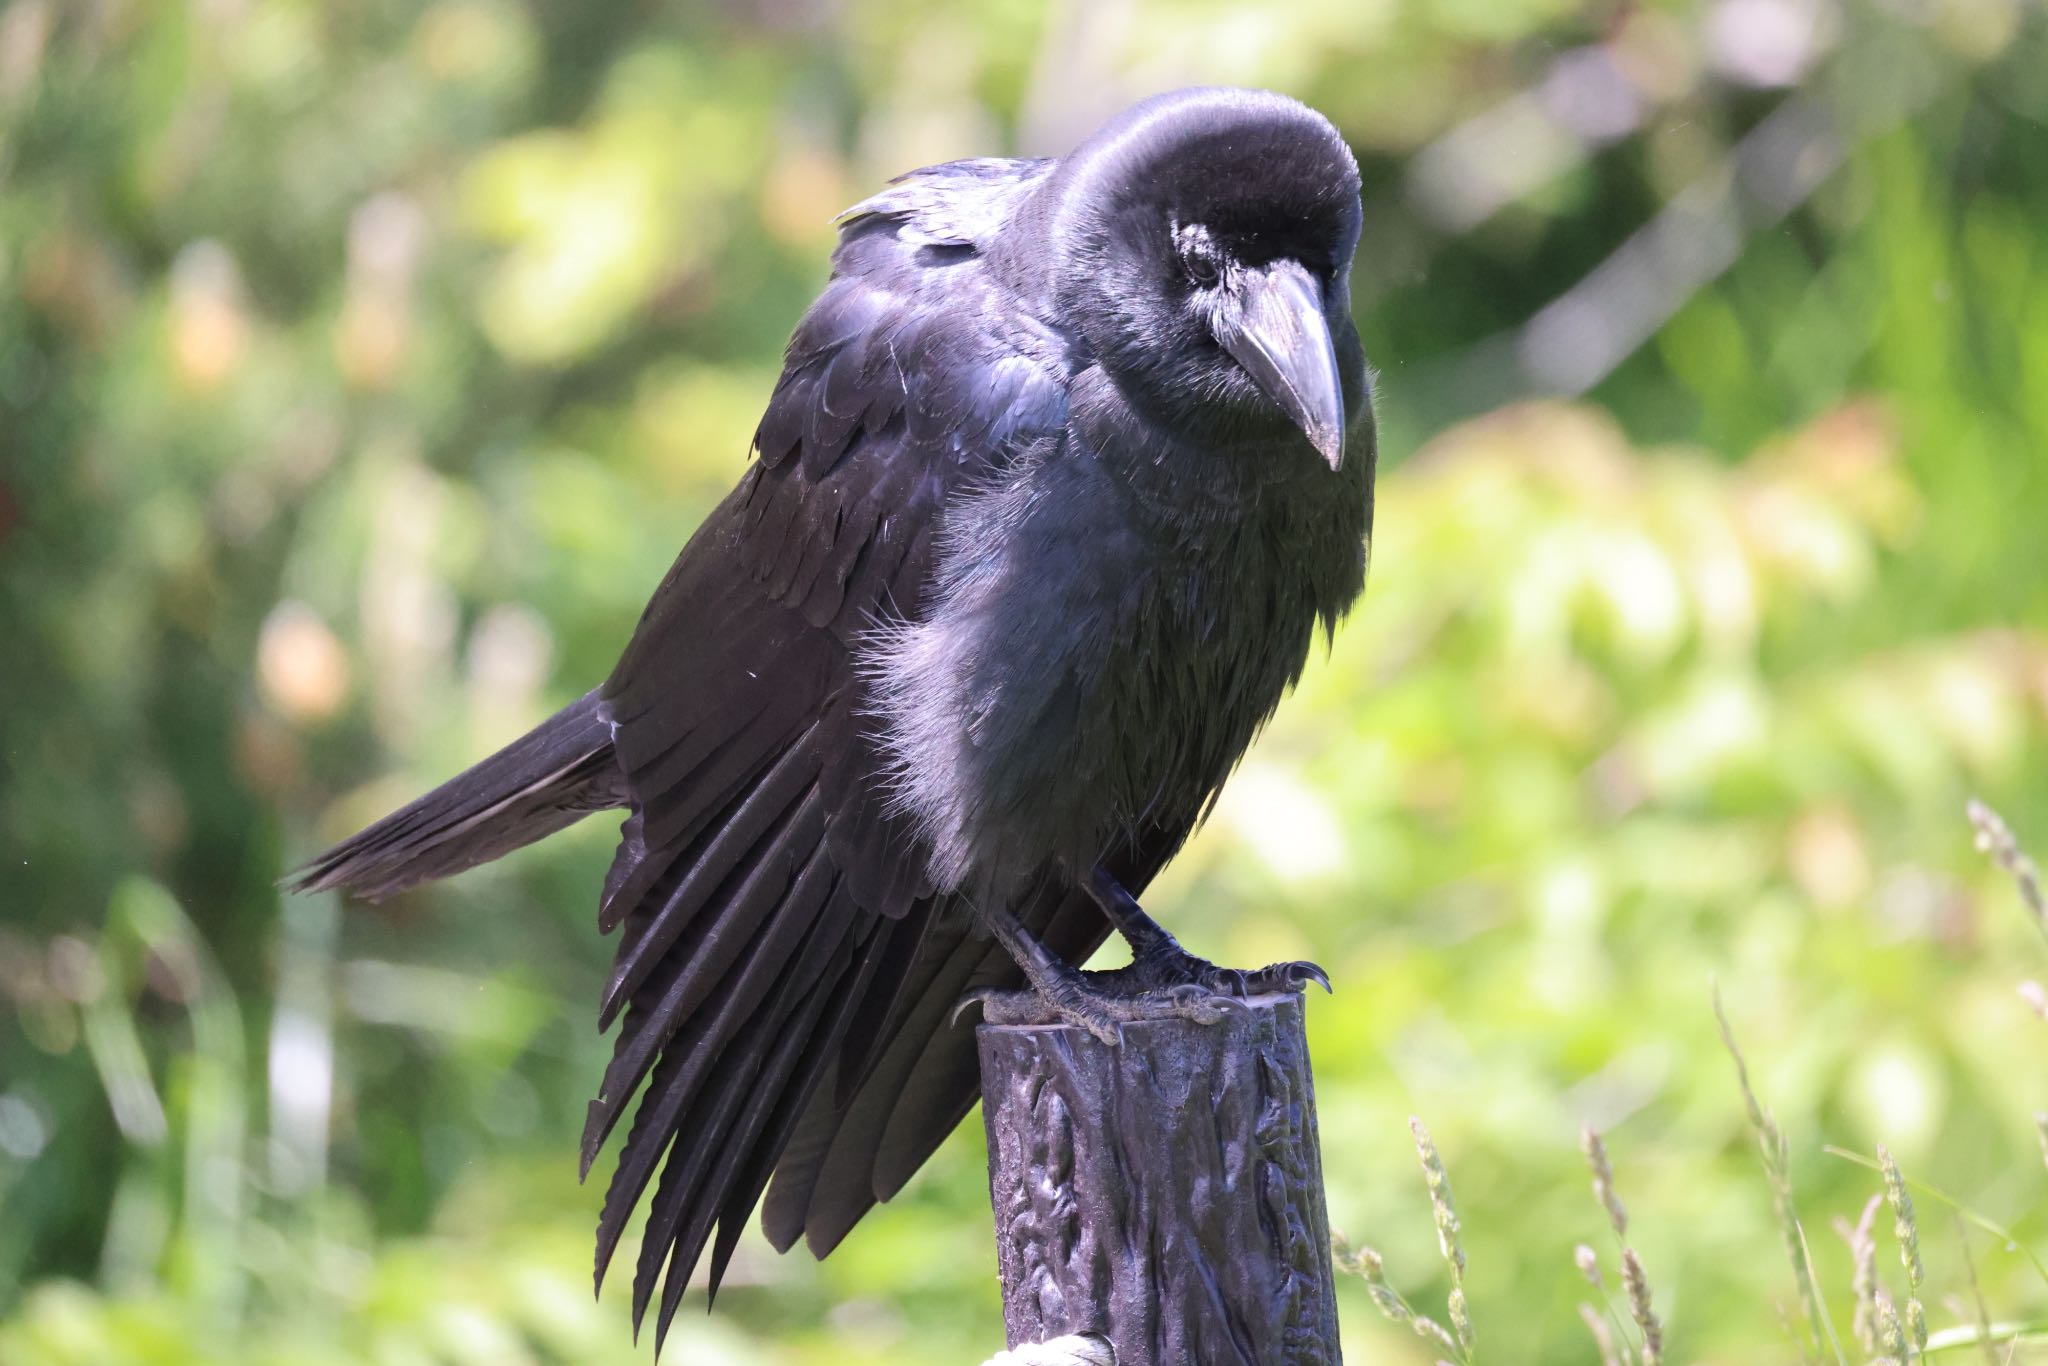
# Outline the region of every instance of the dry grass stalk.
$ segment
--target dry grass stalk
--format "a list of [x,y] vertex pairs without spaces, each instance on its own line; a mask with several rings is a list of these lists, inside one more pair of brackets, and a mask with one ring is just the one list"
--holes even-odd
[[1984,1356],[1991,1366],[1999,1366],[1999,1356],[1994,1343],[1990,1316],[1979,1279],[1973,1253],[1970,1248],[1968,1232],[1960,1217],[1955,1220],[1958,1240],[1961,1247],[1976,1320],[1979,1342]]
[[1581,1302],[1578,1306],[1578,1312],[1594,1341],[1599,1354],[1600,1366],[1625,1366],[1624,1359],[1618,1353],[1615,1339],[1602,1313],[1590,1303]]
[[1626,1239],[1627,1213],[1615,1190],[1611,1164],[1601,1136],[1589,1125],[1582,1130],[1582,1147],[1592,1174],[1594,1195],[1606,1212],[1610,1225],[1618,1238]]
[[1849,1247],[1853,1266],[1852,1291],[1856,1302],[1852,1330],[1858,1345],[1866,1356],[1875,1356],[1879,1350],[1876,1305],[1877,1278],[1874,1227],[1876,1212],[1883,1203],[1883,1196],[1873,1195],[1867,1202],[1858,1222],[1853,1228],[1839,1216],[1835,1221],[1836,1231]]
[[1600,1316],[1600,1328],[1594,1333],[1596,1345],[1602,1351],[1604,1364],[1611,1353],[1620,1366],[1637,1366],[1638,1359],[1625,1326],[1607,1289],[1597,1253],[1588,1245],[1580,1244],[1575,1247],[1574,1261],[1583,1278],[1601,1294],[1601,1304],[1597,1310],[1590,1304],[1581,1304],[1582,1317],[1589,1312]]
[[1405,1326],[1452,1355],[1460,1356],[1460,1346],[1450,1331],[1431,1318],[1416,1311],[1386,1279],[1381,1254],[1369,1247],[1360,1247],[1354,1253],[1340,1236],[1333,1237],[1333,1253],[1337,1268],[1357,1275],[1364,1281],[1373,1303],[1389,1321]]
[[1633,1248],[1624,1248],[1622,1260],[1622,1276],[1627,1295],[1631,1315],[1642,1337],[1641,1358],[1643,1366],[1661,1366],[1663,1358],[1662,1326],[1653,1309],[1649,1284],[1639,1257]]
[[[1592,1177],[1592,1190],[1622,1248],[1622,1281],[1630,1315],[1641,1337],[1640,1352],[1632,1351],[1624,1327],[1621,1333],[1621,1350],[1624,1361],[1639,1359],[1643,1366],[1659,1366],[1663,1358],[1663,1328],[1653,1309],[1650,1287],[1640,1257],[1626,1242],[1628,1216],[1617,1192],[1612,1165],[1602,1137],[1589,1125],[1582,1130],[1581,1146]],[[1596,1253],[1583,1243],[1576,1248],[1575,1259],[1582,1274],[1594,1287],[1604,1290]]]
[[1797,1336],[1803,1360],[1814,1361],[1831,1349],[1836,1362],[1845,1360],[1816,1285],[1809,1249],[1794,1205],[1789,1166],[1789,1144],[1774,1119],[1755,1094],[1744,1057],[1729,1025],[1717,986],[1711,999],[1722,1039],[1734,1063],[1739,1085],[1774,1199],[1774,1207],[1799,1294],[1805,1329]]
[[1410,1116],[1410,1126],[1430,1197],[1441,1253],[1451,1273],[1452,1287],[1449,1294],[1447,1308],[1459,1349],[1459,1360],[1471,1361],[1475,1335],[1467,1307],[1464,1286],[1466,1259],[1460,1240],[1461,1230],[1448,1177],[1427,1129],[1418,1117]]
[[1920,1297],[1924,1282],[1924,1267],[1920,1254],[1915,1208],[1898,1166],[1886,1147],[1880,1143],[1877,1152],[1882,1171],[1886,1198],[1894,1217],[1894,1232],[1899,1245],[1901,1263],[1906,1273],[1909,1289],[1903,1320],[1913,1346],[1924,1355],[1928,1336],[1924,1309]]
[[1976,846],[2013,878],[2025,906],[2039,931],[2048,938],[2048,894],[2044,892],[2038,869],[2032,859],[2022,850],[2008,825],[1998,813],[1980,800],[1972,799],[1966,806],[1968,817],[1976,832]]

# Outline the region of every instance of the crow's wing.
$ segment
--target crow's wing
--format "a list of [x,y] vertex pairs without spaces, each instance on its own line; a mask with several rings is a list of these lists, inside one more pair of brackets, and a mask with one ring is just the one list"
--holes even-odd
[[600,1280],[635,1204],[660,1172],[634,1286],[637,1323],[667,1263],[658,1332],[665,1328],[717,1220],[724,1254],[857,1022],[888,1027],[934,921],[965,918],[930,889],[906,824],[891,814],[861,709],[854,654],[866,630],[920,611],[948,499],[994,477],[1014,451],[1063,425],[1066,381],[1058,339],[1021,314],[983,268],[973,233],[987,233],[1042,163],[977,163],[928,171],[855,210],[844,227],[833,280],[799,327],[756,439],[759,460],[683,549],[601,694],[631,809],[605,889],[600,924],[623,932],[601,1019],[622,1021],[614,1056],[588,1117],[583,1153],[586,1171],[634,1093],[641,1097],[600,1217],[597,1263]]
[[[838,1085],[815,1093],[782,1150],[762,1217],[770,1242],[784,1252],[802,1236],[816,1257],[829,1254],[873,1204],[893,1197],[969,1111],[979,1095],[979,1067],[971,1017],[952,1023],[953,1007],[967,991],[981,987],[1022,988],[1024,978],[1004,949],[973,931],[965,917],[950,917],[925,927],[896,926],[896,950],[907,955],[886,1025],[872,1030],[850,1029],[831,1073]],[[1021,921],[1068,963],[1084,963],[1111,934],[1108,923],[1086,894],[1060,882],[1046,881],[1014,909]],[[1153,825],[1104,862],[1122,886],[1140,893],[1183,843],[1198,821],[1198,809]],[[722,1264],[739,1229],[721,1229],[714,1265]]]

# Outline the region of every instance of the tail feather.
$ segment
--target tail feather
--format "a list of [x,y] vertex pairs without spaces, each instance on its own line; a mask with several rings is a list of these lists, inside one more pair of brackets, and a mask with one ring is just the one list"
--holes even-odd
[[286,880],[294,891],[345,889],[373,901],[489,861],[559,830],[594,811],[624,804],[624,791],[612,745],[612,727],[597,692],[584,696],[512,744],[316,857]]

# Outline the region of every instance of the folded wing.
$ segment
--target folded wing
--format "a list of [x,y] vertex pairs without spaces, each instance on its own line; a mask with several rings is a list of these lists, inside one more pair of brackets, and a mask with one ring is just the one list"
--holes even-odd
[[[601,1018],[619,1026],[614,1058],[586,1120],[585,1170],[638,1096],[600,1219],[597,1264],[600,1280],[641,1197],[654,1188],[635,1281],[636,1323],[660,1292],[661,1335],[714,1232],[713,1289],[744,1221],[779,1165],[806,1191],[800,1220],[820,1254],[877,1198],[887,1198],[973,1102],[971,1028],[946,1026],[957,983],[1011,979],[999,949],[969,933],[967,911],[930,887],[910,829],[890,811],[861,703],[855,654],[866,631],[920,610],[950,496],[999,474],[1013,452],[1064,422],[1064,377],[980,266],[971,240],[938,242],[912,220],[983,185],[1013,196],[1039,163],[977,163],[974,172],[944,171],[945,193],[908,195],[900,211],[871,202],[847,221],[832,282],[800,326],[756,440],[759,460],[681,552],[599,698],[630,808],[600,909],[601,925],[622,935]],[[1047,925],[1078,953],[1101,939],[1101,917],[1048,895]],[[950,225],[988,222],[990,208],[948,209]]]

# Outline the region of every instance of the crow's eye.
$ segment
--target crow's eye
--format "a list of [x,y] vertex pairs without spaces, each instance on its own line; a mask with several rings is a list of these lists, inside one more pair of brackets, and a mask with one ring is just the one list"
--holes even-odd
[[1207,230],[1196,223],[1179,227],[1174,234],[1175,244],[1183,270],[1190,281],[1199,288],[1211,288],[1219,282],[1223,273],[1223,262]]

